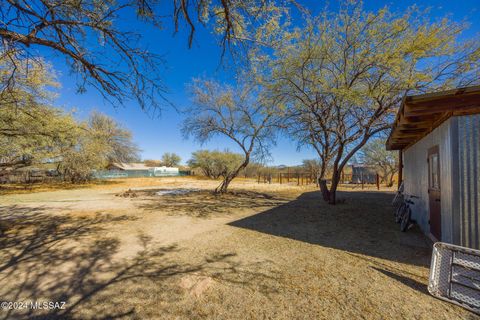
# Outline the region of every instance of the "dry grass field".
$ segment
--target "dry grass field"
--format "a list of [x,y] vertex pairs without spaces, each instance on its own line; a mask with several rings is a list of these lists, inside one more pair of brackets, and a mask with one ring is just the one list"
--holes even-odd
[[[426,292],[431,245],[416,228],[402,234],[393,220],[389,203],[393,194],[388,191],[346,189],[339,195],[346,202],[335,206],[324,205],[316,188],[291,185],[265,185],[246,180],[234,181],[231,194],[217,196],[210,192],[219,182],[189,178],[153,178],[125,180],[70,189],[38,187],[28,192],[9,189],[0,196],[0,295],[2,301],[66,301],[65,308],[52,310],[0,310],[0,319],[325,319],[478,319],[475,315],[455,306],[433,298]],[[191,192],[168,193],[173,189],[195,189]]]

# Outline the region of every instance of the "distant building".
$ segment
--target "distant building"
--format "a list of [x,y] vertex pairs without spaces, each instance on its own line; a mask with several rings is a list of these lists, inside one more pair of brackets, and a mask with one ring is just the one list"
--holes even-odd
[[351,183],[356,184],[366,183],[369,184],[374,184],[376,183],[377,175],[376,169],[374,166],[359,164],[352,164],[351,166],[352,172],[352,176]]
[[106,168],[110,171],[115,172],[121,171],[122,176],[133,177],[141,177],[164,176],[175,176],[179,175],[179,169],[175,167],[168,167],[164,166],[158,167],[149,167],[142,163],[112,163]]
[[138,172],[140,171],[144,171],[148,172],[151,168],[152,167],[148,167],[143,163],[112,163],[107,166],[108,171],[109,170],[132,171]]
[[173,167],[169,167],[164,166],[160,167],[154,167],[153,170],[153,175],[156,176],[175,176],[179,175],[179,168]]

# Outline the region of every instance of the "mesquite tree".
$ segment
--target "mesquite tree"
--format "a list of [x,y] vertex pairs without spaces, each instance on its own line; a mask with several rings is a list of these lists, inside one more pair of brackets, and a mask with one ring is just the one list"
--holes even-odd
[[397,173],[398,169],[399,156],[398,152],[388,151],[385,147],[385,139],[379,138],[369,141],[362,149],[363,158],[365,163],[371,165],[376,166],[380,170],[382,179],[385,184],[390,187],[393,185],[393,181],[395,173]]
[[109,163],[116,162],[130,162],[139,160],[139,148],[133,141],[132,135],[130,131],[122,126],[113,119],[103,114],[97,112],[93,112],[86,123],[79,123],[76,132],[76,139],[75,144],[64,149],[60,156],[59,164],[58,168],[65,178],[69,180],[73,183],[82,182],[91,178],[94,170],[103,170]]
[[220,177],[226,177],[232,172],[237,169],[237,167],[243,163],[243,155],[231,152],[227,150],[222,152],[222,151],[215,150],[211,151],[207,150],[199,150],[192,153],[192,158],[188,161],[188,165],[193,168],[197,168],[201,169],[204,175],[210,178],[217,179]]
[[455,86],[468,85],[478,80],[480,49],[475,41],[460,43],[456,40],[466,26],[453,23],[447,19],[431,22],[415,9],[399,14],[389,12],[387,8],[374,12],[366,12],[361,5],[351,1],[345,3],[337,13],[325,11],[320,17],[306,17],[306,26],[302,29],[286,31],[281,45],[275,47],[271,56],[260,61],[258,68],[263,68],[264,84],[278,96],[284,97],[288,102],[286,123],[290,135],[297,139],[301,145],[309,145],[317,151],[322,163],[322,175],[327,165],[332,169],[329,203],[335,204],[336,192],[343,168],[354,155],[373,137],[389,129],[396,111],[406,93],[430,91]]
[[[212,0],[171,0],[169,4],[163,1],[153,0],[106,0],[102,1],[92,0],[3,0],[0,5],[0,54],[6,56],[13,61],[22,58],[37,59],[39,55],[45,57],[54,54],[64,58],[73,73],[77,75],[79,93],[90,87],[96,88],[107,100],[117,104],[134,98],[143,109],[158,105],[166,91],[160,68],[163,62],[161,56],[150,51],[142,44],[143,33],[136,31],[131,21],[125,22],[124,17],[136,17],[145,29],[151,26],[165,29],[165,24],[172,24],[174,32],[178,31],[180,26],[186,25],[188,31],[188,46],[191,47],[197,26],[204,26],[214,30],[224,48],[231,43],[237,44],[248,41],[250,35],[267,22],[274,21],[281,11],[273,2],[264,0]],[[8,93],[5,89],[11,86],[17,68],[10,69],[12,77],[1,83],[0,94]]]
[[53,91],[49,90],[57,84],[51,72],[45,64],[19,59],[12,60],[0,56],[0,80],[11,78],[10,70],[15,66],[16,70],[13,81],[14,85],[9,88],[10,95],[2,97],[0,101],[0,176],[7,174],[21,168],[40,163],[46,159],[54,159],[62,155],[62,150],[75,144],[77,124],[72,115],[66,113],[62,110],[52,106]]
[[279,110],[274,101],[257,86],[243,83],[235,87],[220,84],[214,81],[206,80],[195,80],[192,85],[193,105],[185,111],[186,115],[182,130],[186,137],[192,136],[202,144],[215,136],[223,136],[234,142],[243,153],[243,161],[233,170],[223,177],[222,183],[214,190],[218,193],[225,193],[232,180],[249,164],[252,159],[263,159],[269,156],[269,147],[275,143],[275,132],[279,122]]
[[161,161],[163,166],[172,167],[178,166],[180,164],[181,158],[180,156],[175,153],[171,153],[167,152],[162,155],[162,161]]

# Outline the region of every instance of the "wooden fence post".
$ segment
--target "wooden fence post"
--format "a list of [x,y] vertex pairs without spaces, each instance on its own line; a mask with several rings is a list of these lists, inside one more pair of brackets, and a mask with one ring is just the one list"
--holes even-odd
[[380,184],[379,175],[377,172],[376,177],[376,182],[377,190],[381,189],[380,188]]

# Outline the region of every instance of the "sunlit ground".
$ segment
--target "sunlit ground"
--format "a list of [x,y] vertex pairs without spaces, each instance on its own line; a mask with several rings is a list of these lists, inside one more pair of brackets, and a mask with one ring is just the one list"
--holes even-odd
[[[378,191],[372,186],[362,191],[360,187],[345,186],[339,196],[345,203],[334,206],[324,204],[316,187],[257,183],[251,180],[240,179],[233,184],[231,193],[221,196],[210,193],[219,181],[188,178],[132,179],[81,186],[64,191],[60,186],[37,186],[21,193],[10,190],[0,198],[0,295],[4,301],[65,301],[65,308],[49,310],[0,310],[0,317],[15,319],[55,318],[68,319],[109,319],[114,318],[137,319],[169,318],[190,319],[207,318],[230,319],[262,318],[283,319],[333,319],[475,319],[474,315],[460,308],[431,297],[426,290],[431,246],[416,227],[402,234],[392,218],[391,191]],[[191,190],[176,194],[163,191],[170,189]]]

